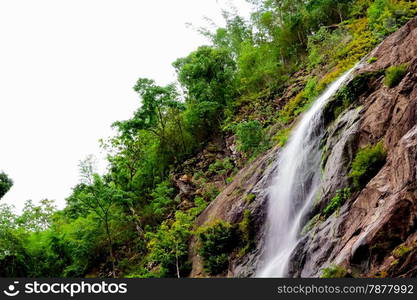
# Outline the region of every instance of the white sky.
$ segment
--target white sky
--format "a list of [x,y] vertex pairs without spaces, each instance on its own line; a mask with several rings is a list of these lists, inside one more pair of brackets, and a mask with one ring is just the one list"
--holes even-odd
[[[161,84],[169,83],[176,78],[171,64],[176,58],[184,56],[207,41],[185,25],[188,21],[196,25],[207,25],[202,18],[206,16],[221,24],[220,7],[225,7],[228,1],[224,0],[27,0],[1,0],[0,8],[0,168],[12,177],[15,183],[13,189],[0,201],[14,204],[20,210],[27,199],[38,201],[44,198],[56,200],[59,207],[63,207],[65,198],[71,193],[71,188],[79,182],[78,162],[90,154],[99,155],[98,139],[113,135],[110,126],[114,121],[130,118],[139,105],[138,98],[132,89],[138,77],[149,77]],[[233,0],[234,4],[246,15],[250,8],[244,0]]]

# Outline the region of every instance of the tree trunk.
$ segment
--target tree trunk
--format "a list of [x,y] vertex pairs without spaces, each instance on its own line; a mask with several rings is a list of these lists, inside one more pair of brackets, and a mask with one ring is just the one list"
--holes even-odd
[[176,255],[176,263],[177,277],[180,278],[181,278],[180,275],[179,267],[178,254],[178,245],[176,242],[176,253],[175,251]]
[[113,278],[116,278],[116,274],[115,259],[113,252],[113,243],[111,237],[110,230],[107,218],[106,216],[105,221],[106,232],[107,236],[109,245],[109,252],[112,264],[112,274]]

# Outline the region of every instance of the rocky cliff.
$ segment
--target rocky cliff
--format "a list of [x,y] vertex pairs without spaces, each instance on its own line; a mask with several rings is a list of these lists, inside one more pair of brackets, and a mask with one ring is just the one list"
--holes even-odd
[[[293,254],[289,270],[289,277],[320,277],[324,268],[337,265],[346,270],[347,276],[375,277],[403,277],[417,276],[417,105],[417,17],[389,37],[366,57],[346,86],[356,93],[349,95],[350,102],[341,104],[334,98],[326,108],[324,121],[327,130],[323,140],[322,185],[313,210],[308,217],[298,245]],[[254,244],[251,251],[243,255],[231,254],[227,277],[244,277],[253,276],[256,266],[262,258],[264,227],[269,184],[276,168],[280,149],[276,147],[241,170],[234,180],[198,218],[198,225],[203,225],[217,219],[221,219],[235,224],[241,221],[245,210],[250,210]],[[341,207],[330,216],[324,217],[322,212],[339,190],[352,186],[352,179],[349,175],[353,161],[359,150],[382,142],[386,153],[385,163],[362,189],[353,189],[351,194]],[[387,67],[403,65],[406,71],[396,86],[389,87],[384,83]],[[205,276],[200,258],[194,249],[196,244],[194,240],[190,246],[193,265],[191,277]]]

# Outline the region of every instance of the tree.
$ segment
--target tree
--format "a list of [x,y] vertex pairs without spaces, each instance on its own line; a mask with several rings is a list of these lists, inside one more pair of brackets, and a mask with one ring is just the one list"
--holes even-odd
[[173,63],[178,75],[178,80],[185,89],[187,97],[186,99],[188,103],[193,103],[214,102],[223,106],[229,103],[233,99],[234,93],[234,81],[236,66],[229,50],[222,48],[218,48],[206,46],[202,46],[188,56],[180,59]]
[[188,152],[185,132],[181,113],[185,108],[184,104],[179,100],[179,95],[175,86],[172,84],[165,86],[157,86],[153,80],[145,78],[140,78],[133,89],[139,94],[142,101],[141,106],[130,120],[114,123],[113,126],[118,128],[122,135],[133,140],[141,129],[150,132],[158,138],[158,149],[163,160],[168,166],[172,160],[177,161]]
[[53,200],[43,199],[39,205],[35,205],[32,200],[26,201],[21,215],[16,218],[16,224],[21,227],[29,231],[38,232],[46,230],[50,225],[52,221],[52,216],[56,211],[56,207]]
[[180,211],[178,211],[175,216],[175,220],[171,223],[168,221],[163,222],[157,232],[153,233],[149,232],[147,236],[150,240],[148,244],[150,251],[149,258],[162,266],[162,275],[169,276],[174,274],[179,278],[191,270],[189,270],[188,255],[188,242],[192,232],[192,220],[190,216]]
[[0,175],[0,199],[8,192],[13,185],[13,183],[12,179],[9,178],[8,175],[3,172],[1,172]]
[[80,204],[79,207],[89,212],[93,213],[103,222],[108,243],[110,257],[112,264],[112,273],[113,277],[116,277],[116,260],[114,255],[112,234],[110,225],[110,221],[112,217],[112,209],[115,204],[122,202],[124,193],[121,190],[117,189],[113,182],[107,183],[97,174],[93,172],[94,168],[91,164],[91,159],[88,158],[80,163],[81,176],[83,179],[82,186],[79,187],[79,191],[76,200]]

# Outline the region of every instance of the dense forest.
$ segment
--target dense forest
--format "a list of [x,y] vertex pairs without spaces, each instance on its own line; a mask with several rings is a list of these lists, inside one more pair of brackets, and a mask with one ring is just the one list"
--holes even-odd
[[[272,147],[285,145],[296,119],[329,84],[355,64],[386,37],[395,31],[417,14],[417,2],[401,0],[307,0],[248,0],[255,7],[248,21],[231,9],[223,12],[226,26],[216,29],[198,28],[199,32],[208,38],[210,43],[173,62],[178,81],[163,87],[150,78],[139,78],[134,88],[138,95],[138,109],[129,120],[116,121],[113,125],[119,132],[116,136],[100,141],[108,155],[109,168],[105,175],[96,174],[94,160],[91,156],[80,162],[81,181],[66,200],[66,208],[58,211],[51,200],[44,200],[37,204],[28,200],[21,214],[15,215],[12,205],[0,204],[0,277],[188,277],[191,269],[189,245],[191,240],[198,240],[198,252],[204,261],[204,269],[209,277],[220,274],[227,268],[229,252],[235,251],[240,256],[254,247],[251,238],[251,216],[246,212],[239,223],[233,224],[221,221],[198,227],[195,220],[217,195],[232,182],[237,172]],[[12,187],[13,181],[3,172],[0,176],[0,199]],[[236,152],[225,151],[225,143],[236,145]],[[246,200],[251,202],[253,195],[246,195]]]

